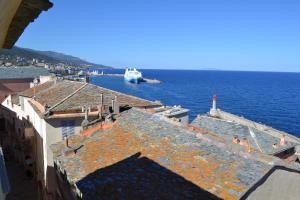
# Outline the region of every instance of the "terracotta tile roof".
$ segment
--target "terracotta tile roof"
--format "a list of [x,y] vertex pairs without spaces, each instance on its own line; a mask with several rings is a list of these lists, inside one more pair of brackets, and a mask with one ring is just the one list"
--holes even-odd
[[98,131],[85,137],[75,136],[70,138],[69,143],[71,147],[80,147],[74,156],[66,156],[62,154],[64,147],[61,142],[51,146],[54,153],[54,160],[58,167],[66,176],[69,182],[77,188],[84,199],[168,199],[215,199],[238,199],[244,194],[258,181],[276,165],[287,165],[275,157],[255,153],[249,154],[243,151],[234,152],[225,146],[204,136],[199,136],[185,128],[171,124],[161,120],[155,115],[134,108],[121,114],[113,128],[108,130]]

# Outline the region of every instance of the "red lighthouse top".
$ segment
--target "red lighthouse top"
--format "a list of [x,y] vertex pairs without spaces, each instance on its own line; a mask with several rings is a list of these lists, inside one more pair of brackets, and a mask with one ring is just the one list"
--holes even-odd
[[213,101],[216,101],[217,100],[217,96],[215,94],[213,97]]

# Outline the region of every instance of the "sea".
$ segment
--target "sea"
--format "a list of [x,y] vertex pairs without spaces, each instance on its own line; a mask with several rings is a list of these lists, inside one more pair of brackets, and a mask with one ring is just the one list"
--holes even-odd
[[[217,95],[217,107],[223,110],[255,121],[292,134],[300,137],[300,73],[262,72],[253,72],[201,70],[158,70],[142,69],[143,76],[147,78],[160,80],[161,84],[150,84],[146,83],[136,84],[125,82],[122,77],[90,77],[90,83],[97,85],[128,94],[133,95],[150,100],[158,100],[168,106],[179,105],[190,110],[190,122],[199,114],[207,113],[212,105],[212,99],[213,95]],[[104,70],[104,73],[124,73],[124,70]]]

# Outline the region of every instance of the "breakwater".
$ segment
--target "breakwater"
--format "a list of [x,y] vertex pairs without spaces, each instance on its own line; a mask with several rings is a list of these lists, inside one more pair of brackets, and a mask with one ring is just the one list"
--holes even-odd
[[[115,74],[109,73],[111,74],[106,74],[102,73],[104,74],[88,74],[91,76],[95,76],[99,77],[103,76],[118,77],[124,77],[124,75],[122,74]],[[156,79],[143,78],[142,82],[148,83],[151,84],[157,84],[161,83],[161,81]]]

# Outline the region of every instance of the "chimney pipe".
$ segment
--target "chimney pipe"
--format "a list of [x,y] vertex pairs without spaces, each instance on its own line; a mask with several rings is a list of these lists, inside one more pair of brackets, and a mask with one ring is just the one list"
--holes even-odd
[[115,102],[113,98],[111,101],[111,103],[112,111],[114,108],[114,104]]
[[87,106],[85,106],[85,120],[88,120],[88,116],[89,110]]
[[280,140],[280,144],[281,146],[285,146],[286,144],[285,136],[286,135],[282,134]]
[[65,148],[69,147],[68,140],[67,136],[64,137],[64,142]]
[[100,103],[102,107],[103,105],[103,94],[100,94]]
[[113,107],[113,113],[115,114],[119,114],[120,112],[119,104],[117,100],[117,96],[116,95],[114,100]]

